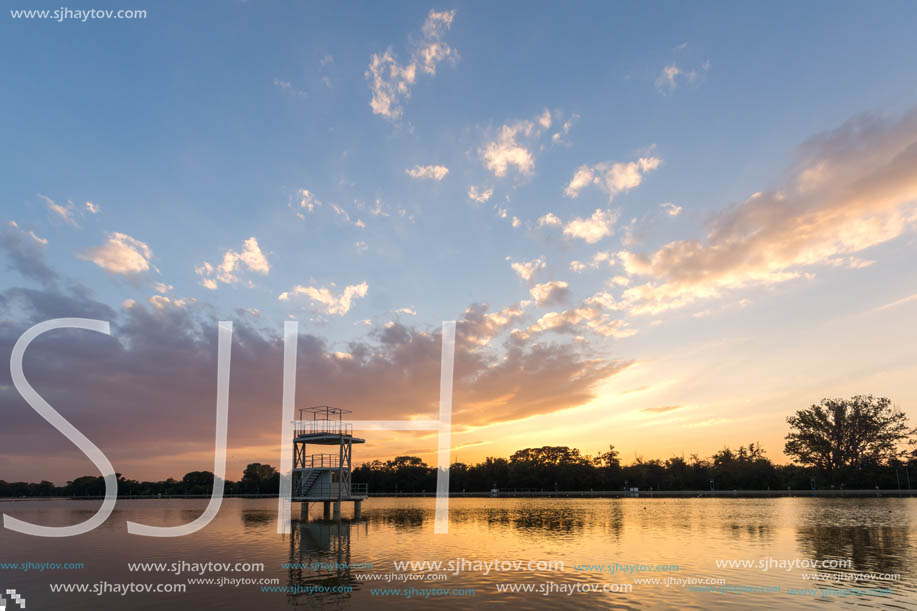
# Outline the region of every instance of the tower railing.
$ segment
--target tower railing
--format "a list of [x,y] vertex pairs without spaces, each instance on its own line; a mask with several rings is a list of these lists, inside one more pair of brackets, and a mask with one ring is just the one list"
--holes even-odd
[[309,435],[337,435],[352,436],[352,424],[336,420],[301,420],[293,422],[294,426],[294,438]]
[[307,456],[304,458],[301,466],[297,466],[297,468],[311,469],[318,468],[337,468],[340,464],[340,460],[338,454],[313,454]]
[[350,494],[354,496],[368,496],[368,483],[360,483],[350,482]]

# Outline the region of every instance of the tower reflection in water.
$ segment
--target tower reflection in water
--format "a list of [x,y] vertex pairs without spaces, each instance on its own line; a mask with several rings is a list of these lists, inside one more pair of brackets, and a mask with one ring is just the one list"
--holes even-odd
[[351,597],[351,590],[359,589],[359,582],[352,576],[351,539],[368,536],[368,525],[366,521],[333,520],[295,520],[291,522],[290,545],[289,591],[290,605],[296,607],[329,609],[342,608]]

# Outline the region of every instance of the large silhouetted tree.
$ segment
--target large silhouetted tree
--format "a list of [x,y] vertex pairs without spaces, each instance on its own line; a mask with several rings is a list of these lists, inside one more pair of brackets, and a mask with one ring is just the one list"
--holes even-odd
[[265,494],[276,493],[279,488],[279,473],[271,466],[266,464],[256,463],[251,463],[245,467],[240,484],[242,492],[247,493],[258,493]]
[[824,399],[818,404],[799,411],[787,419],[792,431],[786,436],[785,453],[801,464],[817,467],[831,479],[846,470],[884,464],[906,455],[905,443],[912,442],[917,430],[910,428],[905,414],[893,406],[888,398],[858,395],[848,399]]
[[213,488],[214,474],[208,471],[192,471],[183,476],[182,481],[182,487],[184,494],[205,495],[210,495]]

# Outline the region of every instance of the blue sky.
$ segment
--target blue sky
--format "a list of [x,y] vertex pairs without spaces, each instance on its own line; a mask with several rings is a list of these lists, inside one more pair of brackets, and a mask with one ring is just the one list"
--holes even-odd
[[[632,362],[625,372],[594,380],[523,428],[526,435],[552,425],[557,412],[600,410],[610,418],[645,418],[652,405],[690,413],[689,421],[712,423],[688,438],[690,451],[704,451],[762,433],[726,404],[771,404],[772,379],[787,383],[780,408],[768,412],[767,447],[778,456],[784,414],[861,380],[862,392],[891,393],[910,411],[903,368],[912,354],[892,351],[886,367],[873,340],[912,321],[913,301],[890,307],[878,321],[864,314],[915,294],[912,196],[907,174],[892,186],[890,199],[874,206],[859,196],[858,181],[880,180],[888,159],[906,150],[914,123],[917,42],[913,4],[889,2],[879,12],[861,3],[767,3],[730,6],[711,3],[594,4],[468,3],[250,3],[92,3],[68,8],[145,8],[146,19],[66,21],[1,17],[4,87],[0,185],[9,253],[16,235],[63,278],[89,289],[93,300],[124,316],[126,308],[183,309],[202,317],[244,319],[267,335],[279,335],[283,320],[299,319],[301,331],[327,340],[329,351],[347,353],[350,342],[379,337],[390,322],[432,334],[442,320],[462,319],[472,303],[511,315],[476,347],[499,360],[514,342],[580,345],[581,357]],[[655,421],[663,439],[628,433],[650,451],[678,451],[668,440],[685,437],[682,421]],[[847,349],[827,349],[817,327],[852,318]],[[786,363],[810,352],[822,376],[788,383]],[[642,376],[667,389],[622,407],[610,394],[651,386]],[[43,285],[12,264],[0,272],[3,287]],[[480,428],[468,433],[484,454],[505,449],[491,441],[505,433]],[[704,252],[665,257],[666,245],[696,241]],[[601,445],[595,434],[572,427],[563,442]],[[715,394],[691,381],[669,387],[664,380],[693,380],[695,375],[713,375]],[[380,61],[383,90],[372,78],[373,57]],[[510,265],[536,262],[530,277]],[[526,417],[522,403],[504,421]],[[873,165],[854,162],[858,154],[876,157]],[[387,86],[397,93],[380,107]],[[795,218],[816,228],[802,233]]]

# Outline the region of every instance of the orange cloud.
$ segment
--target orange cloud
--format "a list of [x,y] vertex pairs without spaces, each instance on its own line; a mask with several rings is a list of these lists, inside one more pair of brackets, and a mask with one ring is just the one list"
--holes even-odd
[[701,299],[715,298],[732,289],[780,283],[802,276],[808,267],[827,264],[861,267],[870,262],[850,256],[895,238],[915,226],[917,214],[917,108],[896,120],[861,116],[833,131],[818,135],[801,146],[797,159],[782,187],[755,195],[714,217],[705,240],[685,240],[670,242],[647,256],[624,250],[617,255],[629,276],[649,278],[647,282],[631,286],[622,294],[632,314],[651,314],[685,306]]

